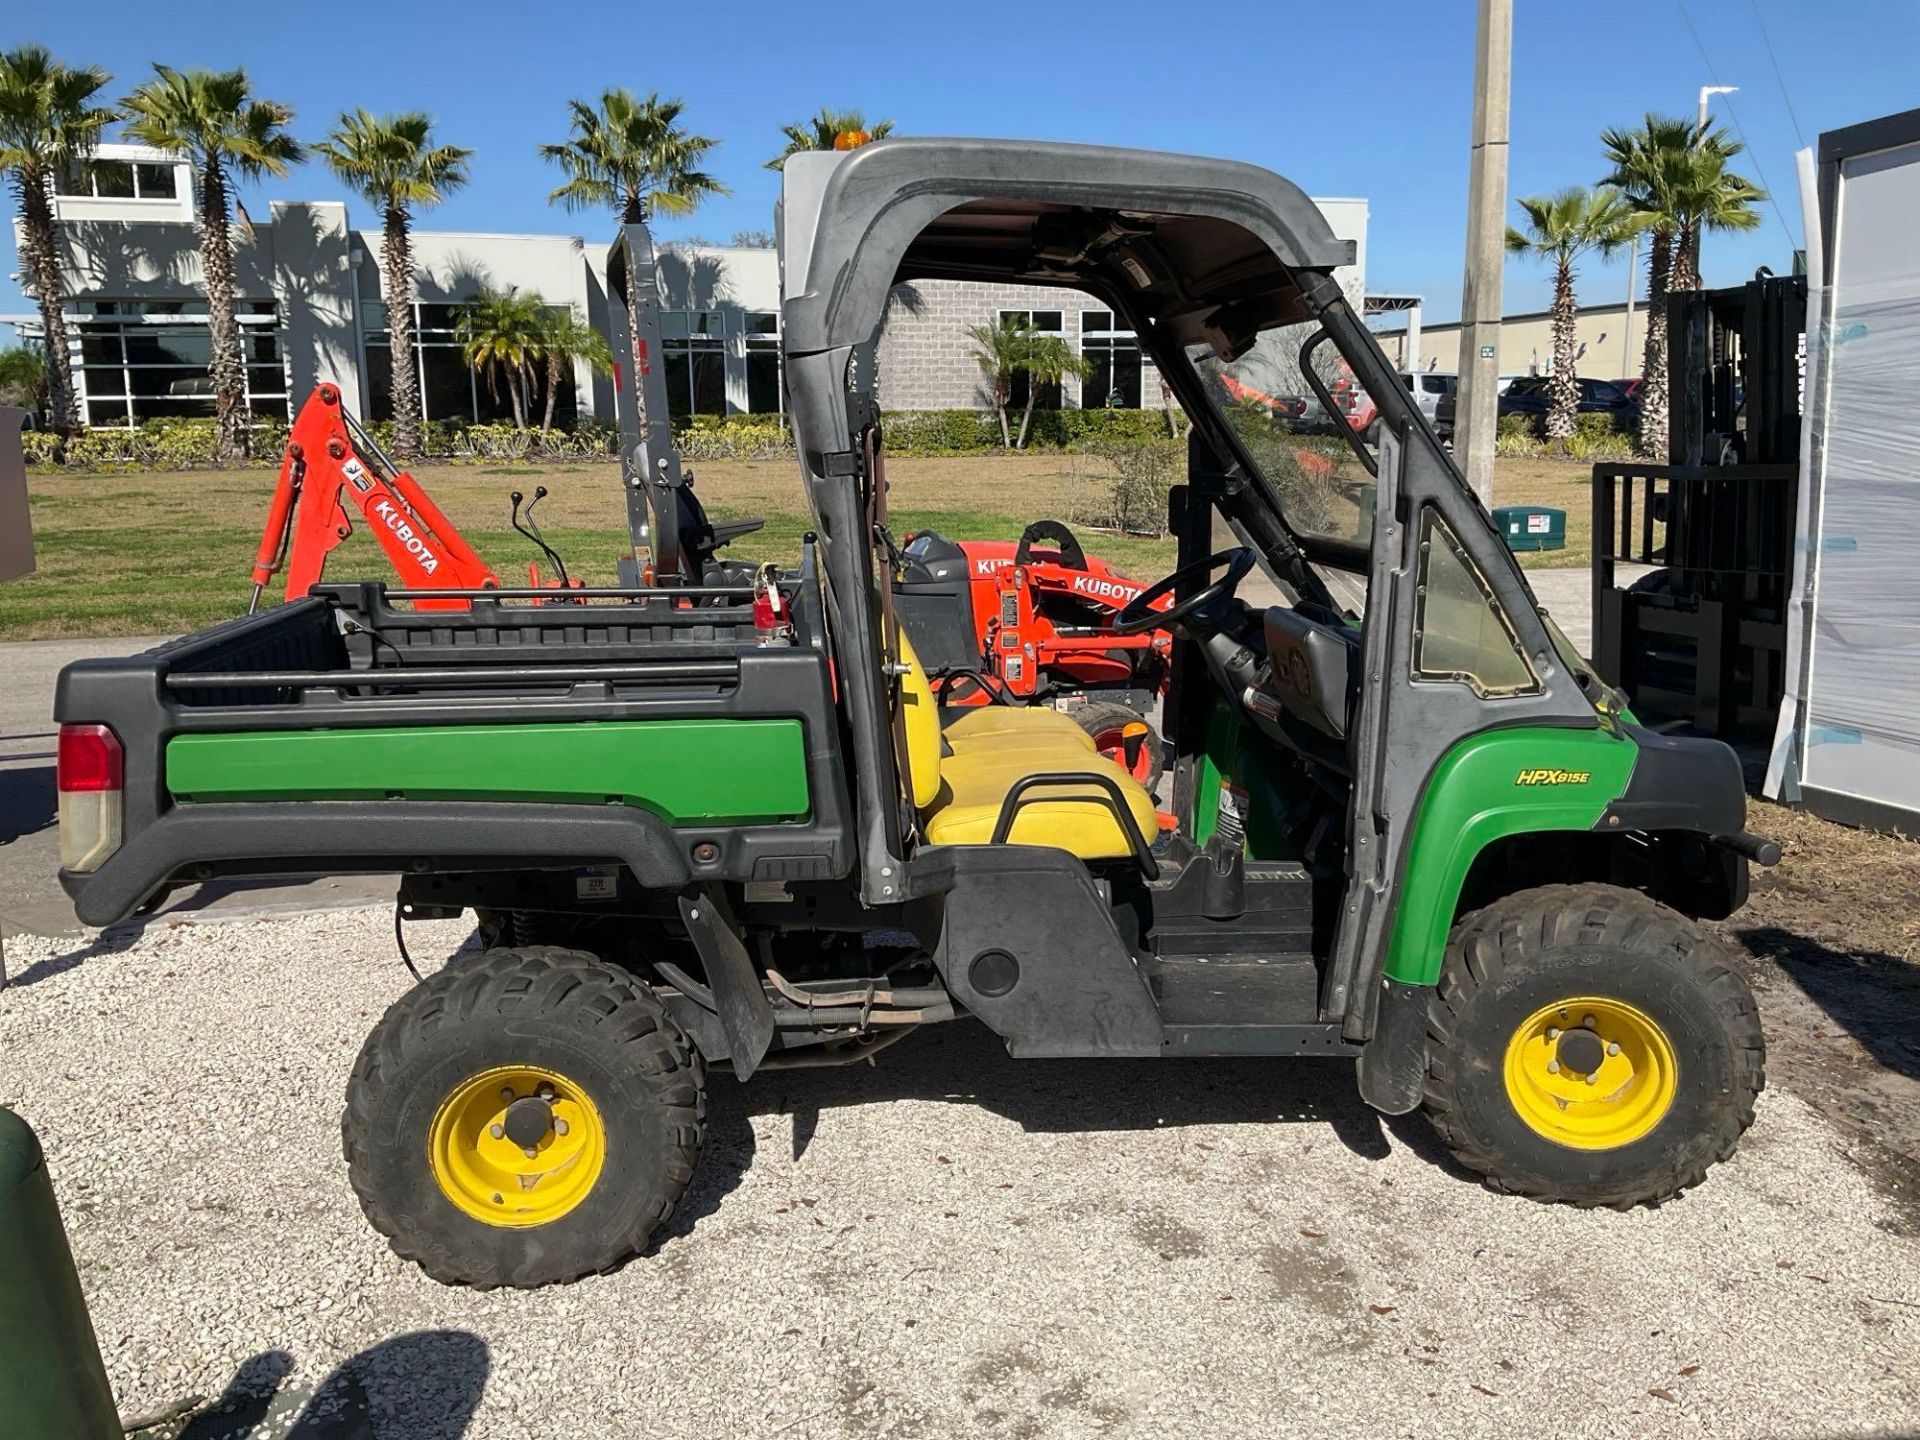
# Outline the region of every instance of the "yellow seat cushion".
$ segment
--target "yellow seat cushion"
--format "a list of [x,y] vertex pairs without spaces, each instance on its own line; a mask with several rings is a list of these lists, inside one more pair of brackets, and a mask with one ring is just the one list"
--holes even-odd
[[[1005,799],[1016,783],[1030,774],[1057,772],[1106,775],[1117,783],[1138,833],[1150,844],[1157,834],[1156,810],[1150,794],[1124,771],[1068,736],[1047,745],[1015,732],[1016,748],[1000,752],[979,741],[980,748],[961,751],[942,759],[942,790],[934,804],[922,811],[922,830],[932,844],[990,844]],[[1103,786],[1062,784],[1029,789],[1007,838],[1008,843],[1059,847],[1087,860],[1124,858],[1132,854],[1131,840],[1120,830],[1106,802]]]
[[[931,687],[903,629],[897,642],[904,670],[895,693],[904,732],[904,785],[920,814],[922,835],[929,844],[989,844],[1008,793],[1027,775],[1050,773],[1101,774],[1117,783],[1134,826],[1149,845],[1158,833],[1153,797],[1129,775],[1099,755],[1092,738],[1068,716],[1049,709],[1001,706],[976,706],[942,730]],[[1131,840],[1115,820],[1103,786],[1062,782],[1033,790],[1018,811],[1006,842],[1062,848],[1085,860],[1124,859],[1133,853]]]
[[945,727],[944,735],[952,752],[957,755],[985,750],[1006,751],[1032,743],[1062,749],[1069,743],[1086,752],[1097,753],[1092,736],[1067,715],[1049,708],[984,705],[964,710]]

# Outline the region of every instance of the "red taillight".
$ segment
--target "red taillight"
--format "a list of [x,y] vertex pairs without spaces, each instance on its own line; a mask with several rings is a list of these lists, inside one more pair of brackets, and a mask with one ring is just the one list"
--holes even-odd
[[124,787],[124,752],[115,734],[105,725],[61,725],[58,736],[56,774],[57,790],[61,793],[116,791]]

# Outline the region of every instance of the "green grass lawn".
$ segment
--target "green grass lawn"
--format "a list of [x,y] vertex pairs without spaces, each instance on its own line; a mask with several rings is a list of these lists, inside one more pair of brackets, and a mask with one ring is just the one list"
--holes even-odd
[[[0,639],[163,634],[194,629],[241,613],[251,590],[248,577],[275,477],[270,470],[177,473],[50,474],[30,476],[38,567],[36,574],[0,586]],[[542,558],[507,524],[510,491],[545,484],[553,491],[540,510],[546,532],[576,574],[590,583],[611,583],[626,542],[624,507],[616,466],[594,464],[546,468],[518,466],[422,468],[422,483],[507,584],[524,581],[526,563]],[[890,461],[892,527],[897,535],[932,527],[955,539],[1012,538],[1036,518],[1074,519],[1088,513],[1109,474],[1100,462],[1069,454],[1024,454]],[[696,488],[714,519],[764,515],[766,528],[734,544],[731,555],[791,562],[810,523],[794,461],[699,463]],[[1590,479],[1584,467],[1539,461],[1500,461],[1498,503],[1549,503],[1568,510],[1568,550],[1525,558],[1528,564],[1585,565],[1588,557]],[[1172,567],[1173,540],[1124,537],[1085,530],[1086,547],[1130,575],[1153,580]],[[327,573],[332,581],[393,575],[383,555],[363,526],[331,556]]]

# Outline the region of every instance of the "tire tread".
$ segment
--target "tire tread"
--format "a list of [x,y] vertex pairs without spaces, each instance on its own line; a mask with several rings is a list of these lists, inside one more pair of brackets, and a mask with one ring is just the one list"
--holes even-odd
[[[585,952],[545,945],[493,950],[436,973],[396,1002],[368,1036],[350,1078],[342,1121],[342,1143],[350,1183],[368,1219],[397,1255],[445,1283],[529,1288],[608,1271],[644,1248],[650,1237],[669,1221],[697,1163],[706,1128],[704,1068],[694,1045],[652,993],[630,974]],[[375,1178],[370,1145],[377,1099],[388,1084],[446,1023],[468,1023],[487,1016],[523,1016],[529,1012],[560,1016],[587,1029],[621,1022],[612,1038],[631,1072],[646,1083],[672,1144],[658,1198],[622,1228],[608,1227],[555,1261],[525,1262],[513,1273],[477,1272],[432,1227],[395,1210]]]
[[[1730,1157],[1755,1116],[1755,1100],[1765,1084],[1765,1044],[1756,1004],[1746,984],[1728,961],[1722,943],[1692,922],[1636,891],[1592,883],[1545,886],[1508,895],[1462,918],[1450,938],[1444,970],[1428,1009],[1428,1071],[1423,1094],[1423,1108],[1456,1160],[1496,1191],[1585,1208],[1656,1206],[1699,1184],[1712,1164]],[[1494,985],[1509,968],[1523,963],[1534,945],[1547,950],[1567,944],[1566,922],[1578,914],[1577,943],[1637,951],[1690,974],[1722,1022],[1734,1051],[1736,1100],[1713,1129],[1680,1148],[1671,1167],[1651,1189],[1594,1193],[1506,1171],[1499,1157],[1469,1133],[1459,1116],[1448,1050],[1464,1014],[1479,992]]]

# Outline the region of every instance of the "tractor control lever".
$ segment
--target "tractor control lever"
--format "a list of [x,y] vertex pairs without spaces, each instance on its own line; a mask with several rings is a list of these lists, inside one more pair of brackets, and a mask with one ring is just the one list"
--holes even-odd
[[517,490],[511,493],[513,528],[537,546],[555,566],[561,588],[566,588],[569,583],[567,571],[563,561],[557,552],[544,538],[533,515],[534,506],[548,495],[548,489],[543,485],[537,487],[531,501],[526,502],[523,525],[521,508],[524,498],[523,492]]

